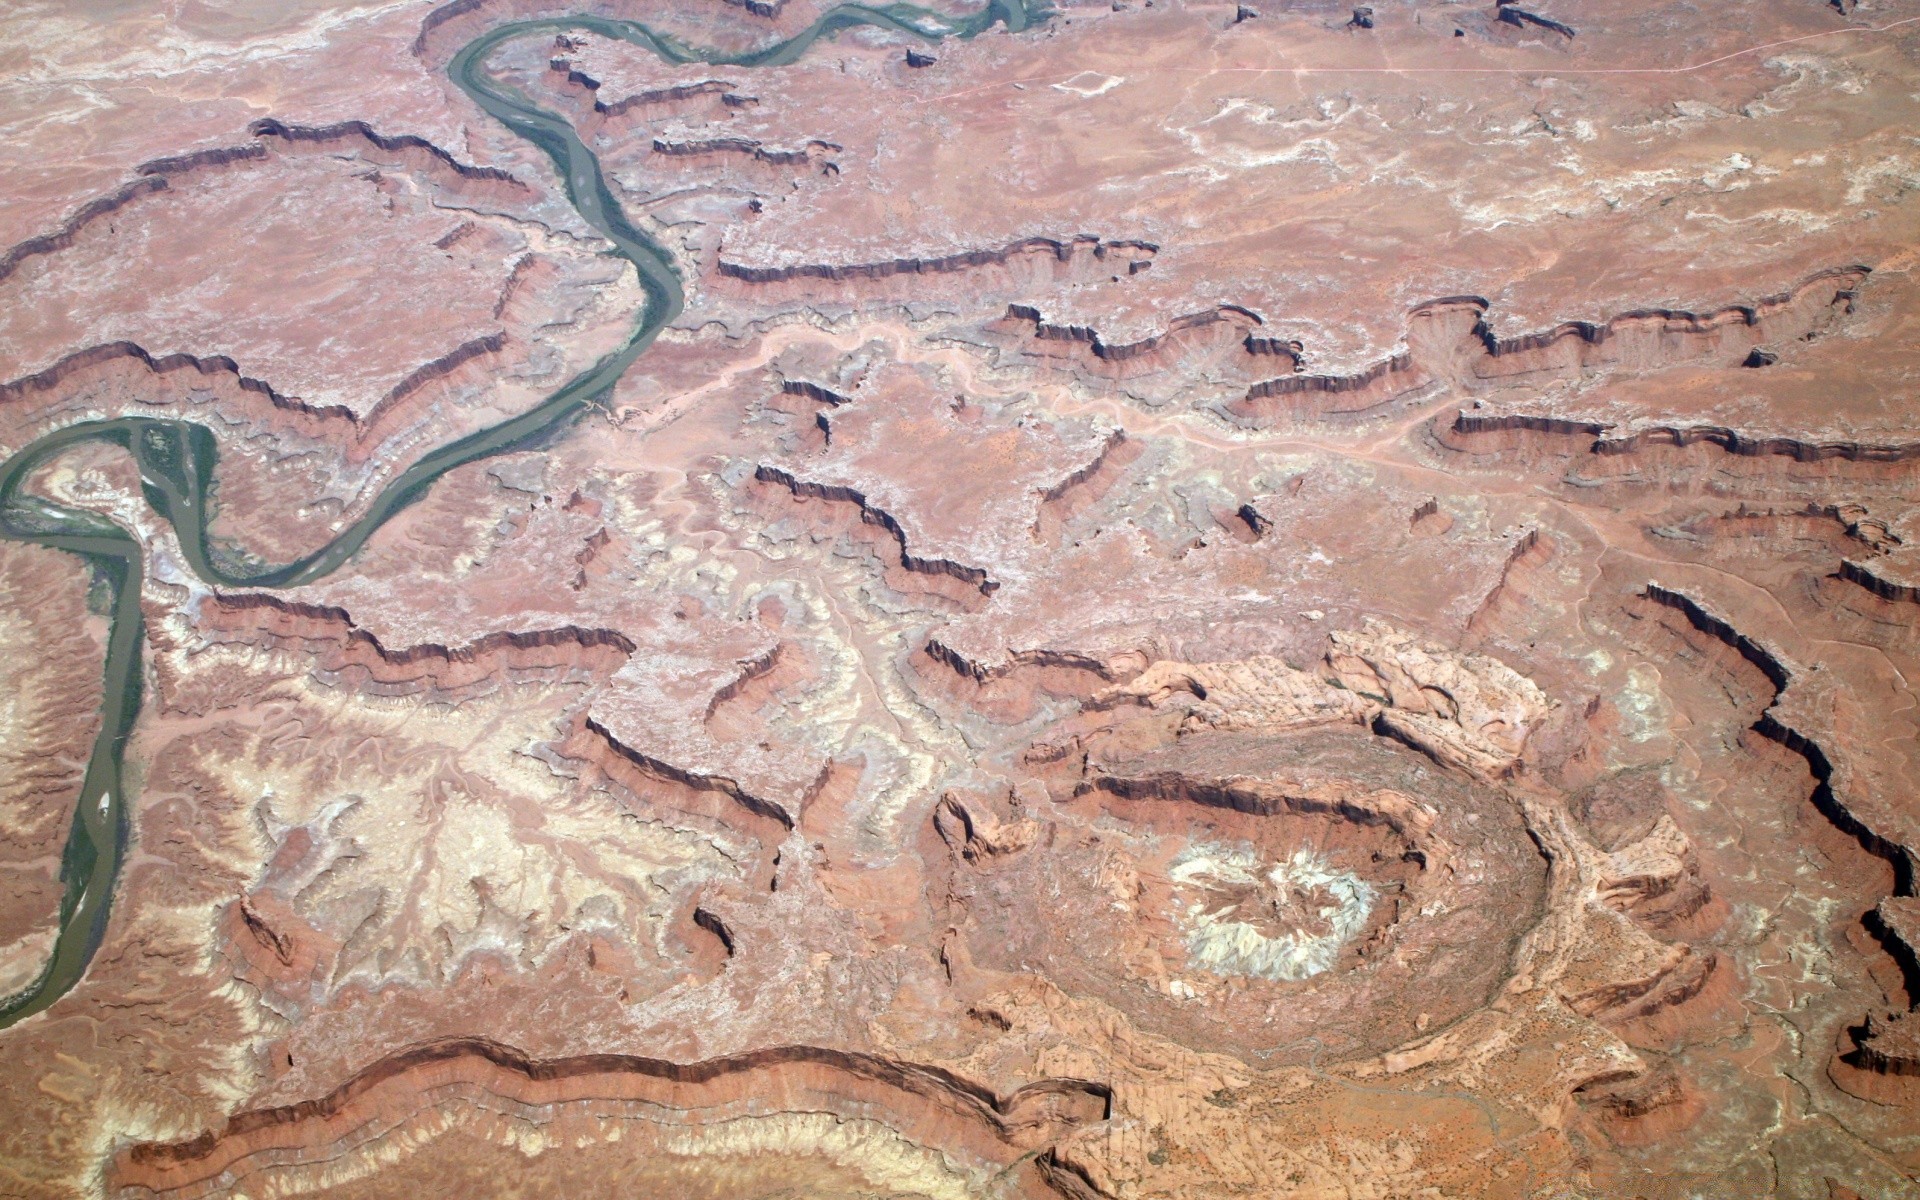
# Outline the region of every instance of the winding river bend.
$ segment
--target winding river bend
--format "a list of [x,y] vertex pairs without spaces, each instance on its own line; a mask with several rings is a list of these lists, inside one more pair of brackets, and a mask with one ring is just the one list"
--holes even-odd
[[185,421],[133,418],[76,424],[41,438],[0,465],[0,537],[48,546],[83,556],[113,593],[101,725],[82,783],[62,863],[63,892],[53,953],[33,984],[0,1002],[0,1029],[47,1008],[80,981],[104,937],[115,883],[132,831],[123,776],[124,752],[140,708],[143,688],[142,546],[131,533],[103,517],[34,495],[25,486],[36,469],[83,441],[109,443],[127,449],[139,468],[145,500],[174,530],[188,566],[205,583],[229,587],[272,588],[310,584],[338,570],[391,518],[450,470],[517,447],[569,420],[610,389],[684,307],[684,293],[669,251],[632,225],[608,186],[598,159],[567,121],[486,71],[492,52],[516,39],[578,29],[642,46],[668,62],[753,68],[790,65],[821,39],[861,25],[893,31],[923,42],[972,37],[998,24],[1017,34],[1045,15],[1040,0],[995,0],[971,17],[947,16],[909,4],[838,6],[792,38],[735,56],[700,50],[636,22],[589,15],[517,22],[495,28],[463,47],[449,63],[449,76],[479,107],[551,158],[573,207],[637,270],[646,298],[627,341],[526,412],[434,450],[393,480],[349,527],[304,558],[278,567],[239,563],[209,546],[208,502],[217,474],[217,446],[210,430]]

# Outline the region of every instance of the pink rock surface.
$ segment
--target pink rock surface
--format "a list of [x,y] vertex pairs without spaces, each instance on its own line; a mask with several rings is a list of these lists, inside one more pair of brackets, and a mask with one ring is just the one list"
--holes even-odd
[[[576,30],[507,42],[491,69],[579,130],[636,227],[668,249],[688,302],[655,344],[578,418],[441,478],[323,581],[272,590],[198,580],[122,448],[88,445],[39,465],[24,493],[116,520],[141,542],[144,702],[127,755],[131,839],[103,945],[71,992],[0,1034],[0,1194],[37,1197],[490,1193],[874,1196],[1917,1196],[1916,913],[1916,282],[1920,13],[1902,0],[1695,11],[1651,0],[1529,5],[1233,6],[1126,1],[907,55],[902,35],[848,30],[785,67],[666,66],[641,46]],[[461,45],[506,21],[568,12],[533,0],[267,7],[226,1],[137,11],[23,10],[0,60],[0,448],[83,422],[138,414],[204,423],[220,445],[211,527],[220,552],[280,563],[315,549],[436,447],[526,410],[623,341],[644,300],[634,274],[569,206],[545,157],[473,105],[444,72]],[[60,851],[98,718],[105,590],[71,554],[0,541],[0,991],[29,985],[58,925]],[[827,9],[811,0],[694,5],[620,0],[595,10],[736,53],[800,31]]]

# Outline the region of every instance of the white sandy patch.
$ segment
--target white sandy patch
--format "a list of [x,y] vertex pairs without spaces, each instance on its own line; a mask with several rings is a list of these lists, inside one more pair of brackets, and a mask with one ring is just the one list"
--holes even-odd
[[[1169,871],[1169,878],[1185,897],[1176,914],[1185,931],[1190,959],[1195,966],[1218,975],[1242,975],[1295,982],[1329,970],[1337,960],[1342,948],[1365,928],[1376,893],[1367,882],[1351,872],[1334,868],[1310,849],[1301,848],[1288,860],[1268,865],[1249,847],[1232,848],[1199,844],[1184,852]],[[1300,928],[1274,935],[1232,915],[1236,906],[1210,908],[1221,887],[1258,889],[1261,905],[1271,904],[1278,917],[1297,907],[1295,897],[1320,893],[1324,901],[1299,915],[1319,919],[1328,932],[1316,934]]]

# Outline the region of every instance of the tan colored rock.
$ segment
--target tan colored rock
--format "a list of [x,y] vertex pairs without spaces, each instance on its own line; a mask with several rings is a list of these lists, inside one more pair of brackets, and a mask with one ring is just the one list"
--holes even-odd
[[[193,577],[123,447],[92,444],[37,467],[16,500],[81,507],[134,533],[144,569],[143,708],[127,751],[129,851],[90,970],[46,1012],[0,1031],[0,1195],[440,1194],[1179,1197],[1916,1196],[1913,1069],[1920,459],[1912,418],[1920,369],[1919,31],[1906,0],[1689,9],[1653,0],[1325,9],[1263,6],[1257,17],[1160,1],[1070,4],[1034,29],[923,48],[897,31],[843,31],[784,66],[667,65],[634,41],[551,27],[500,48],[491,69],[580,132],[631,222],[670,253],[689,303],[642,357],[574,420],[437,480],[324,581],[292,590],[219,587]],[[421,457],[532,405],[628,336],[642,301],[633,274],[588,232],[541,151],[473,106],[444,74],[463,44],[506,21],[565,12],[541,0],[350,6],[200,1],[21,10],[0,53],[0,447],[118,415],[193,420],[215,435],[214,550],[277,563],[311,550]],[[70,553],[0,542],[0,990],[36,973],[58,914],[60,851],[98,706],[102,588]],[[596,10],[737,55],[808,28],[827,0],[605,1]]]
[[1362,632],[1335,632],[1321,674],[1298,670],[1275,658],[1256,658],[1229,663],[1154,663],[1133,679],[1098,694],[1095,702],[1110,705],[1124,698],[1159,706],[1181,697],[1187,727],[1276,732],[1330,723],[1380,723],[1393,733],[1440,760],[1493,778],[1510,771],[1519,760],[1528,734],[1545,716],[1549,703],[1537,685],[1486,655],[1460,655],[1371,619]]

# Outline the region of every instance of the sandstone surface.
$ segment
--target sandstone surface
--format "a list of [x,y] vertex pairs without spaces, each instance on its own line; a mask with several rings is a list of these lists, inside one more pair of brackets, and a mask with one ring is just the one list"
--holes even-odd
[[[149,6],[19,6],[0,59],[0,995],[47,1001],[0,1028],[0,1197],[408,1195],[778,1197],[1920,1197],[1920,6],[1913,0],[1277,3],[1135,0],[900,9],[773,54],[837,10],[829,0],[198,0]],[[554,124],[502,119],[468,69]],[[109,896],[92,891],[90,847],[112,850]]]

